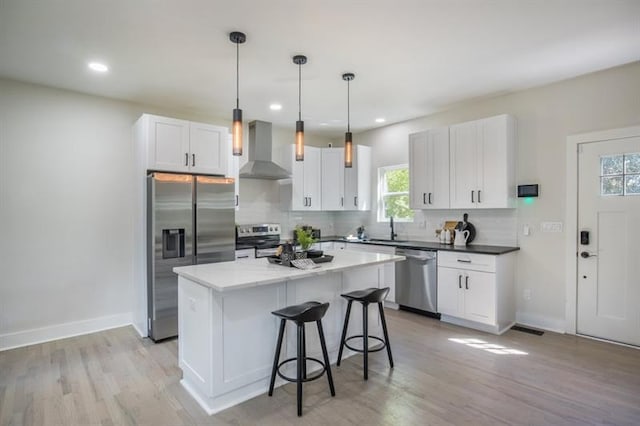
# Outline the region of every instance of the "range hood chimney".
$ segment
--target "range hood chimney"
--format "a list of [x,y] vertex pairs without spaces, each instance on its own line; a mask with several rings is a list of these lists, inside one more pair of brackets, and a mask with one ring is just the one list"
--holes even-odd
[[291,176],[287,171],[272,161],[272,123],[256,120],[248,123],[249,131],[248,155],[249,160],[241,169],[239,174],[240,178],[266,179],[273,180],[286,179]]

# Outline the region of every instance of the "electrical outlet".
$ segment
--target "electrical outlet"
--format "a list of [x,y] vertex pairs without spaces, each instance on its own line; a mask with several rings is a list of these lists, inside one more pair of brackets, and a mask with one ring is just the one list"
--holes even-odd
[[530,227],[528,224],[523,226],[523,235],[525,236],[529,236],[530,234]]
[[563,223],[561,222],[542,222],[541,227],[542,232],[551,233],[559,233],[563,231]]
[[531,300],[531,289],[524,289],[523,294],[524,301],[525,300]]

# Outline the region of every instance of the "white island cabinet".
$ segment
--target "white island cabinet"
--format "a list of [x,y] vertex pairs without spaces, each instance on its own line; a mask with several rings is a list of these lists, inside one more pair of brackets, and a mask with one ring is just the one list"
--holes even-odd
[[[384,268],[386,263],[404,260],[404,257],[377,253],[364,253],[345,250],[326,253],[334,256],[334,260],[316,269],[302,270],[270,264],[263,258],[238,262],[228,262],[173,268],[179,276],[179,365],[183,372],[182,385],[210,415],[214,413],[266,392],[268,388],[280,319],[270,313],[287,306],[310,301],[329,302],[330,306],[322,321],[330,360],[336,362],[346,306],[346,301],[339,295],[353,290],[383,286]],[[307,356],[321,358],[321,351],[315,325],[309,323],[306,335]],[[294,325],[288,324],[281,360],[294,356],[296,348]],[[362,334],[362,316],[357,308],[351,315],[348,335]],[[381,336],[378,310],[369,308],[369,333]],[[353,355],[346,348],[344,356]],[[279,379],[276,385],[285,383]]]

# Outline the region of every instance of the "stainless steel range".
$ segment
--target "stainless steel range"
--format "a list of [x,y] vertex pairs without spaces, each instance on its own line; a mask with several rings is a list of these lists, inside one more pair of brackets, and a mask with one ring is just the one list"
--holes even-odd
[[277,248],[280,244],[280,224],[260,224],[238,225],[236,228],[236,248],[240,247],[245,248],[254,247],[256,251],[256,258],[261,257],[266,257],[275,255]]

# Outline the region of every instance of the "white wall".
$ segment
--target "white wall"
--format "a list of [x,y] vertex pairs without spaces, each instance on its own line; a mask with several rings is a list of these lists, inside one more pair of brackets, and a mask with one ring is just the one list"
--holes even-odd
[[[501,244],[509,240],[517,242],[521,249],[518,254],[517,294],[518,298],[518,318],[520,322],[545,328],[564,330],[565,306],[565,238],[574,236],[575,229],[555,234],[540,232],[540,224],[544,221],[564,221],[566,193],[565,178],[565,148],[567,135],[597,130],[623,127],[640,124],[640,62],[557,83],[488,99],[466,102],[444,112],[354,135],[354,142],[373,146],[373,169],[383,166],[408,162],[407,134],[423,130],[505,113],[515,115],[518,125],[518,151],[517,180],[518,184],[535,183],[540,184],[540,197],[528,206],[520,202],[515,211],[470,211],[470,221],[477,225],[479,242]],[[405,226],[403,238],[431,239],[432,230],[444,216],[442,212],[425,212],[423,216],[428,225],[423,229],[415,224]],[[337,216],[336,228],[342,232],[353,227],[353,216],[348,218],[342,213]],[[362,215],[362,221],[378,232],[387,232],[387,228],[374,223],[375,214]],[[521,231],[524,224],[531,225],[532,233],[529,237],[522,236]],[[523,300],[523,289],[531,289],[532,300]],[[462,211],[446,211],[452,219],[460,218]],[[505,226],[509,228],[510,236],[504,233]]]
[[132,191],[131,144],[130,131],[135,111],[128,105],[114,101],[36,86],[0,80],[0,235],[0,348],[18,343],[15,333],[81,321],[97,321],[88,327],[129,323],[132,295]]

